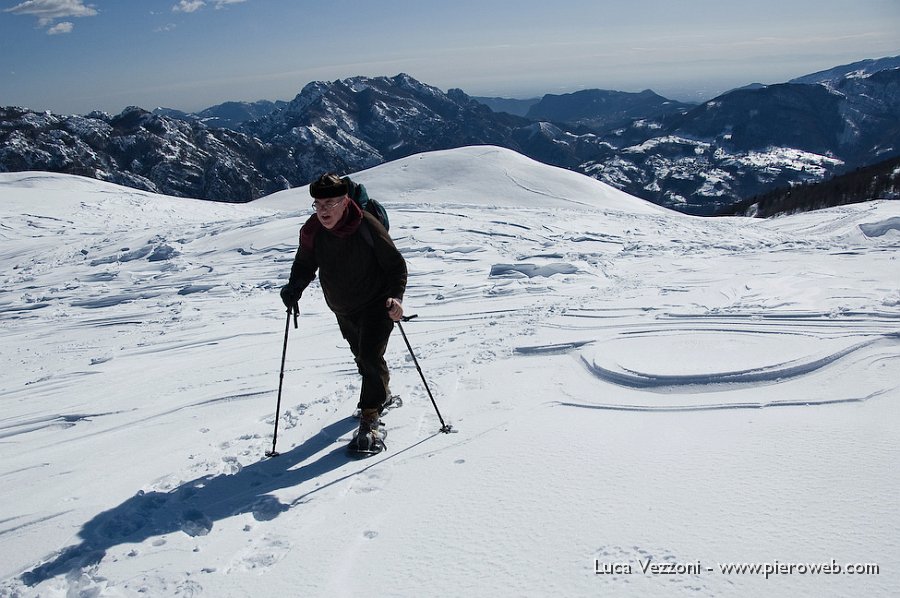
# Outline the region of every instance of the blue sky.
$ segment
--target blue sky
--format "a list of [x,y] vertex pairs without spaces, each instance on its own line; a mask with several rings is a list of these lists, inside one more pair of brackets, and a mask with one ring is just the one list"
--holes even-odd
[[130,105],[198,110],[227,100],[292,99],[307,82],[360,75],[375,76],[405,73],[444,90],[457,86],[471,95],[529,97],[594,88],[640,91],[648,88],[675,99],[705,99],[730,88],[754,82],[775,83],[856,60],[900,55],[900,0],[571,0],[450,0],[443,2],[392,0],[369,1],[267,0],[0,0],[0,103],[68,114],[100,109],[115,113]]

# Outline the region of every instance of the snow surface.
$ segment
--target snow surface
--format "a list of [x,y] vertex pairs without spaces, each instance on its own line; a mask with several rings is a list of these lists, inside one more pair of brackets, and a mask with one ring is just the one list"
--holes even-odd
[[[271,446],[286,315],[276,292],[286,279],[310,198],[303,187],[240,206],[151,195],[83,178],[44,173],[0,174],[0,325],[2,380],[0,384],[0,596],[653,596],[890,596],[900,587],[900,513],[897,509],[900,447],[900,202],[873,202],[769,220],[693,218],[658,208],[580,175],[538,164],[505,149],[478,147],[412,156],[355,175],[389,209],[394,237],[411,269],[405,309],[420,316],[404,326],[442,415],[458,432],[445,435],[398,330],[388,350],[393,388],[406,404],[386,415],[388,452],[364,461],[349,459],[343,449],[353,430],[359,378],[316,282],[302,298],[299,330],[290,328],[276,459],[262,456]],[[827,564],[878,564],[878,574],[723,574],[719,563]],[[641,571],[650,561],[703,568],[674,575]]]

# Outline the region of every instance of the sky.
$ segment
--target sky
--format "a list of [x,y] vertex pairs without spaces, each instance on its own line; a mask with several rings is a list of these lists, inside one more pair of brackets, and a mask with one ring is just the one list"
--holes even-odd
[[526,98],[591,88],[639,91],[647,88],[674,99],[699,101],[748,83],[776,83],[850,62],[900,54],[900,1],[890,0],[757,0],[753,2],[724,0],[630,0],[558,0],[457,0],[439,3],[390,0],[363,3],[340,0],[5,0],[0,3],[0,103],[65,114],[83,114],[96,109],[117,113],[131,104],[150,109],[160,106],[195,111],[226,101],[290,100],[310,81],[404,73],[441,89],[460,88],[470,95]]

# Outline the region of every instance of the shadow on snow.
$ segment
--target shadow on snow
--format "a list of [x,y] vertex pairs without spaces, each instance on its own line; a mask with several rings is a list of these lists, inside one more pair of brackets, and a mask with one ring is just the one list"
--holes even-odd
[[[279,489],[299,485],[348,464],[346,449],[342,444],[315,461],[292,470],[293,467],[332,445],[335,439],[353,430],[357,424],[353,418],[347,417],[322,429],[319,433],[288,452],[245,466],[236,474],[207,475],[184,483],[169,491],[139,492],[119,505],[101,513],[85,523],[78,535],[82,539],[79,544],[67,547],[54,558],[21,575],[21,581],[31,587],[56,576],[70,573],[98,564],[112,547],[126,543],[139,543],[151,537],[181,531],[192,536],[206,535],[212,530],[213,522],[241,514],[251,513],[258,522],[272,520],[291,507],[305,502],[310,495],[368,469],[356,470],[327,484],[319,486],[288,504],[282,503],[271,493]],[[368,467],[381,463],[382,459]]]

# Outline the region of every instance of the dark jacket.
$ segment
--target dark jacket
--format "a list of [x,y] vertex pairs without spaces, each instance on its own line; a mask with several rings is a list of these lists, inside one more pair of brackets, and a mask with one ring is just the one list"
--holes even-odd
[[[321,226],[314,213],[301,228],[299,247],[292,266],[289,285],[299,295],[314,279],[317,272],[326,302],[336,315],[350,315],[377,306],[386,307],[386,300],[391,297],[402,301],[407,282],[407,270],[405,261],[385,229],[375,217],[363,211],[353,202],[349,202],[347,219],[332,231]],[[364,226],[370,234],[371,245],[363,230]]]

